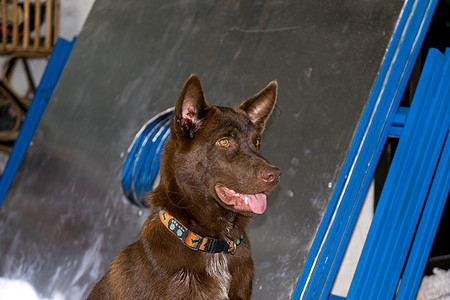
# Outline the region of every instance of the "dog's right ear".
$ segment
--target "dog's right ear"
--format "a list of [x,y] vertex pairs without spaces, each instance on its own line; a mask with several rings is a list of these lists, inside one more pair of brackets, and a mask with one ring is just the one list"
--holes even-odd
[[174,115],[174,128],[178,134],[178,132],[182,132],[185,137],[193,137],[195,133],[200,127],[208,106],[208,104],[205,99],[203,91],[198,76],[193,74],[189,78],[185,83],[176,104]]
[[272,112],[275,106],[277,95],[278,82],[272,81],[262,90],[257,94],[244,101],[239,107],[241,109],[246,112],[251,122],[256,125],[263,129],[267,120]]

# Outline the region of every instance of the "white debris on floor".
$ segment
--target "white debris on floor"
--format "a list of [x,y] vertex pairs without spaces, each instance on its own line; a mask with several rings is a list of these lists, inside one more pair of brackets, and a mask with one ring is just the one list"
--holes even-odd
[[433,274],[428,276],[424,276],[420,285],[416,300],[450,300],[450,270],[444,270],[437,268],[433,268]]
[[63,294],[55,293],[51,299],[45,298],[40,298],[35,290],[32,285],[27,282],[23,280],[16,280],[12,279],[0,278],[0,300],[64,300]]

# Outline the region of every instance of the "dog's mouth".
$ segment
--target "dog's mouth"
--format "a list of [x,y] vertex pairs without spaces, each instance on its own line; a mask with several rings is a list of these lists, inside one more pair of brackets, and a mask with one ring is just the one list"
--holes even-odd
[[267,204],[267,197],[265,193],[249,194],[244,194],[238,193],[228,188],[221,184],[217,184],[215,187],[216,192],[221,201],[227,205],[233,206],[233,208],[240,211],[251,212],[258,214],[262,214],[266,210]]

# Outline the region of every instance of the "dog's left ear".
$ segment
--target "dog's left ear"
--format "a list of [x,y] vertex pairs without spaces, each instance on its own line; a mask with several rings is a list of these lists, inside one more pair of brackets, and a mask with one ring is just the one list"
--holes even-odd
[[253,124],[264,127],[267,120],[274,108],[276,102],[277,94],[277,89],[278,85],[276,81],[271,81],[265,88],[255,95],[244,101],[239,107],[241,109],[245,111]]
[[189,78],[184,85],[176,104],[174,115],[175,127],[177,132],[181,131],[186,137],[192,137],[199,128],[200,127],[208,106],[209,106],[205,99],[203,91],[198,76],[193,74]]

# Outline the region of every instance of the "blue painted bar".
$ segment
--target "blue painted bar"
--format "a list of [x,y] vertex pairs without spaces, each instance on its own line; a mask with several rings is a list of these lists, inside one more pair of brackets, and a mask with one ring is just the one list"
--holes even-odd
[[406,1],[404,8],[370,98],[342,172],[326,213],[294,294],[293,299],[326,299],[330,291],[362,204],[365,195],[395,115],[399,103],[422,42],[437,1]]
[[152,169],[155,164],[155,160],[159,153],[162,151],[166,138],[170,132],[170,128],[171,120],[169,119],[164,125],[161,130],[158,136],[153,139],[152,143],[151,148],[144,160],[144,164],[142,170],[141,178],[141,182],[144,192],[146,192],[138,196],[143,198],[145,193],[152,191],[152,186],[153,182],[152,177]]
[[[349,294],[349,298],[353,297],[357,298],[364,295],[361,294],[363,290],[362,286],[358,288],[359,281],[367,281],[368,275],[368,269],[373,261],[374,257],[370,257],[376,255],[375,249],[373,245],[378,239],[380,234],[377,229],[382,227],[378,224],[384,222],[385,219],[381,217],[374,219],[372,223],[371,230],[367,239],[364,247],[363,254],[367,252],[366,256],[361,256],[359,263],[358,268],[355,274],[351,288]],[[384,202],[383,204],[379,204],[376,214],[381,214],[382,205],[389,205],[394,203],[392,202]],[[424,70],[425,74],[427,71],[429,72],[433,69],[433,65],[429,62],[428,64],[429,68]],[[409,117],[412,118],[417,114],[418,110],[414,110]],[[396,149],[399,150],[396,154],[401,155],[401,149]],[[385,210],[394,209],[388,206]],[[386,181],[389,185],[389,177]],[[394,162],[391,167],[392,169],[394,166]],[[371,251],[365,248],[372,249]],[[417,90],[416,93],[421,91]],[[385,188],[386,190],[387,184]]]
[[144,199],[143,199],[146,192],[142,184],[142,179],[144,166],[147,159],[153,160],[156,154],[156,149],[164,134],[165,129],[168,129],[170,125],[170,119],[163,122],[160,126],[156,127],[154,131],[146,137],[144,141],[136,158],[132,174],[132,191],[134,198],[139,200],[143,204]]
[[375,214],[347,299],[391,299],[395,292],[414,233],[440,153],[448,129],[449,117],[447,112],[448,104],[436,91],[442,77],[443,55],[436,50],[431,50],[429,54],[416,91],[406,125],[398,147]]
[[450,188],[450,140],[448,136],[450,124],[450,49],[446,50],[444,70],[440,77],[440,84],[435,98],[440,100],[447,107],[443,109],[444,120],[439,125],[444,131],[444,136],[447,135],[445,144],[439,159],[439,163],[426,202],[408,259],[397,294],[397,299],[411,299],[415,297],[422,277],[423,272],[442,213]]
[[[419,225],[400,284],[396,299],[404,300],[413,299],[416,295],[429,254],[432,244],[447,198],[450,188],[450,139],[448,135],[449,128],[447,128],[447,140],[440,158],[439,165],[436,172]],[[447,83],[446,89],[441,94],[442,99],[450,99],[450,73],[448,69],[446,74],[442,81]],[[450,59],[450,50],[447,50],[446,60],[448,65]],[[450,115],[450,108],[447,102],[447,119]]]
[[[446,101],[443,100],[435,95],[433,99],[436,104],[431,112],[427,117],[425,124],[417,123],[415,125],[423,128],[425,132],[420,138],[418,147],[410,147],[414,155],[414,164],[412,168],[410,162],[406,161],[406,170],[409,174],[410,178],[407,182],[410,188],[406,190],[397,186],[396,188],[405,200],[401,208],[403,213],[393,212],[398,225],[400,229],[400,233],[390,227],[388,231],[389,245],[393,243],[394,255],[390,252],[384,250],[382,264],[386,261],[385,268],[381,268],[378,264],[378,274],[384,277],[380,289],[376,290],[372,288],[372,294],[380,298],[388,293],[393,296],[395,292],[413,236],[419,219],[436,166],[446,134],[448,121],[444,121]],[[405,177],[399,178],[404,181]],[[385,272],[387,268],[390,272]],[[431,101],[427,101],[428,105]]]
[[[361,290],[357,290],[358,281],[363,280],[367,280],[366,275],[368,271],[365,266],[365,264],[370,264],[374,261],[374,257],[376,254],[374,245],[380,237],[381,233],[377,229],[381,228],[380,224],[385,222],[385,219],[380,217],[374,218],[371,227],[371,232],[369,232],[369,236],[366,241],[363,252],[368,250],[366,248],[373,250],[367,253],[366,257],[362,256],[360,259],[357,271],[356,271],[352,286],[349,293],[349,297],[353,295],[356,298],[360,296]],[[422,80],[426,79],[431,80],[431,74],[436,64],[436,57],[429,55],[426,67],[422,72],[423,75]],[[383,210],[388,211],[393,209],[394,201],[379,203],[376,214],[381,214]],[[416,96],[423,97],[427,89],[421,88],[427,84],[425,84],[416,90]],[[416,119],[416,115],[421,111],[422,107],[411,111],[409,118],[412,119]],[[405,155],[403,152],[406,148],[398,148],[396,155],[401,156]],[[387,190],[390,182],[388,177],[386,181],[385,189]],[[396,168],[397,160],[391,165],[391,168]],[[360,277],[358,277],[358,272],[360,272]]]
[[[147,206],[142,192],[142,188],[147,192],[151,191],[151,186],[155,177],[152,173],[151,183],[147,180],[151,171],[159,169],[159,163],[155,164],[155,169],[151,164],[155,156],[159,156],[162,149],[161,145],[152,140],[157,136],[163,139],[164,135],[158,135],[158,132],[164,128],[170,125],[171,116],[172,116],[174,108],[172,107],[158,114],[145,123],[136,135],[130,146],[129,145],[127,156],[125,160],[122,172],[122,188],[125,195],[130,202],[141,207]],[[156,143],[155,150],[157,150],[155,154],[149,156],[148,153],[154,145]],[[151,160],[149,163],[145,164],[145,160]]]
[[59,37],[55,45],[45,70],[30,106],[27,114],[6,165],[3,173],[0,179],[0,207],[4,199],[19,166],[26,152],[45,109],[61,74],[72,49],[75,43],[76,39],[70,42]]

